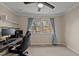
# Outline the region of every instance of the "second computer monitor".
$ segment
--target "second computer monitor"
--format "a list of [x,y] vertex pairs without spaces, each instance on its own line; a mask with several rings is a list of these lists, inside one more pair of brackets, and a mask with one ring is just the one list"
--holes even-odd
[[13,35],[15,35],[15,29],[2,29],[1,33],[2,31],[2,36]]

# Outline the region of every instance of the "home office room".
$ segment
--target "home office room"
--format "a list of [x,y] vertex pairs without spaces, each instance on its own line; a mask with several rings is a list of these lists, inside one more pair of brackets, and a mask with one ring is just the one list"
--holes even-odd
[[78,24],[79,20],[79,2],[63,2],[47,1],[30,1],[32,2],[24,1],[20,1],[15,2],[0,2],[0,56],[79,56],[79,46],[78,48],[79,42],[78,44],[79,40],[79,26],[78,28],[79,22]]

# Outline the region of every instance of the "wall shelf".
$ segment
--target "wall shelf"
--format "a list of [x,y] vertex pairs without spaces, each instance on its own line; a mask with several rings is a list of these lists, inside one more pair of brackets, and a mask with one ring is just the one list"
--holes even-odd
[[15,22],[13,17],[11,17],[5,15],[1,15],[0,17],[0,21],[2,24],[1,23],[0,27],[4,27],[15,28],[19,28],[19,25],[16,21]]

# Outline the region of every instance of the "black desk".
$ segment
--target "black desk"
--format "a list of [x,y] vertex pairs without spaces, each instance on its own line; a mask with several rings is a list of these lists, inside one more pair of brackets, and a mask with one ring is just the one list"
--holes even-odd
[[14,41],[12,41],[12,42],[5,45],[0,45],[0,52],[6,49],[9,49],[7,48],[11,45],[13,45],[17,44],[17,43],[22,41],[22,38],[13,38],[11,38],[16,40]]

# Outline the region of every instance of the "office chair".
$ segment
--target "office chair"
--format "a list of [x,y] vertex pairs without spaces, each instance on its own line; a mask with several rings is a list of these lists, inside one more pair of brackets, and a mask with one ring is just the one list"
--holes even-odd
[[8,49],[10,53],[15,53],[20,55],[18,56],[26,56],[25,53],[27,53],[27,54],[29,53],[24,51],[28,48],[29,44],[29,42],[31,34],[28,30],[25,36],[24,35],[23,41],[21,45],[15,48],[17,49],[13,50],[11,49],[14,47],[11,47]]

